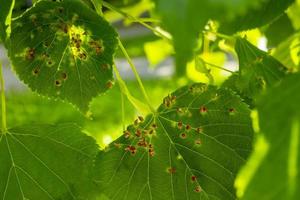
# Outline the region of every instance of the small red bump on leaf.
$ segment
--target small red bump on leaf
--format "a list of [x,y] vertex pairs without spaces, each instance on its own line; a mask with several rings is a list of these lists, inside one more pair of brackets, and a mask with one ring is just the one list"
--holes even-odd
[[40,68],[38,67],[34,69],[33,68],[32,74],[35,76],[37,76],[39,73],[40,72]]
[[[150,156],[153,157],[155,154],[153,147],[150,148],[150,143],[149,146],[149,150],[148,151]],[[152,146],[152,145],[151,144],[151,146]]]
[[167,172],[170,174],[175,174],[176,173],[176,169],[173,167],[171,167],[167,169]]
[[145,138],[141,138],[143,139],[140,139],[138,143],[137,142],[138,146],[144,147],[147,147],[147,141],[146,143]]
[[202,190],[200,186],[195,186],[197,187],[193,190],[197,193],[203,192],[202,191]]
[[135,119],[134,124],[136,126],[138,126],[139,122],[139,120],[137,119]]
[[152,124],[152,128],[157,129],[157,124],[153,123],[155,124]]
[[155,131],[154,129],[150,129],[148,133],[150,134],[148,135],[152,135],[156,132]]
[[230,115],[233,115],[235,113],[235,109],[233,108],[229,108],[228,111]]
[[27,49],[26,53],[25,58],[29,60],[33,60],[35,57],[35,49],[34,48],[30,48],[28,49]]
[[197,177],[193,175],[192,177],[191,175],[191,181],[194,182],[197,180]]
[[130,132],[127,130],[126,130],[122,133],[124,133],[124,137],[127,139],[131,136]]
[[196,145],[201,145],[202,143],[203,142],[199,139],[195,140],[195,142]]
[[137,151],[136,149],[137,148],[131,145],[127,146],[125,149],[125,151],[129,151],[132,155],[135,155]]
[[144,119],[142,116],[138,116],[138,120],[139,119],[141,123],[142,121],[143,123]]
[[183,124],[180,120],[177,125],[178,129],[182,129],[183,128]]
[[55,85],[58,87],[60,87],[62,84],[60,80],[55,80]]
[[200,111],[201,114],[206,114],[208,110],[205,106],[201,106],[199,111]]
[[61,75],[63,80],[66,80],[68,78],[66,73],[64,71]]
[[202,133],[203,131],[204,130],[200,127],[199,127],[195,130],[199,133]]
[[187,138],[187,134],[185,133],[181,133],[180,136],[182,139],[186,139]]
[[137,129],[135,135],[138,137],[140,137],[142,133],[140,129]]
[[111,89],[113,86],[113,82],[109,80],[108,82],[107,80],[106,87],[107,89]]
[[191,129],[191,127],[188,123],[185,128],[186,128],[187,131],[190,131]]

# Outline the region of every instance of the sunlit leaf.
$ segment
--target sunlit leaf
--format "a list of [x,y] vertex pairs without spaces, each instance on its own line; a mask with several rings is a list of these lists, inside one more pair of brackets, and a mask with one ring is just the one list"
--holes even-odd
[[243,199],[247,200],[260,199],[265,199],[272,200],[274,199],[295,200],[300,198],[300,178],[299,174],[300,164],[300,147],[299,143],[300,133],[300,97],[299,93],[300,87],[300,74],[295,74],[286,77],[279,86],[271,89],[261,99],[258,104],[258,108],[260,123],[260,128],[269,147],[267,153],[267,154],[260,164],[244,193]]
[[195,84],[180,89],[166,97],[155,115],[150,115],[144,119],[140,117],[125,131],[124,135],[99,154],[96,164],[96,182],[106,195],[112,199],[153,199],[157,200],[174,199],[218,199],[227,200],[236,199],[233,184],[236,174],[245,161],[251,150],[252,136],[251,122],[247,105],[243,103],[239,97],[234,95],[231,91],[201,84]]
[[13,25],[11,37],[11,48],[9,52],[12,63],[20,79],[26,83],[31,89],[43,95],[68,101],[75,105],[83,112],[87,112],[89,108],[89,102],[95,97],[112,87],[113,78],[112,71],[113,56],[117,43],[116,34],[113,28],[102,18],[78,0],[65,0],[60,2],[46,1],[40,1],[20,17],[13,21]]
[[8,36],[9,36],[11,29],[10,31],[11,20],[12,10],[14,6],[15,0],[0,0],[0,10],[1,8],[0,17],[0,40],[5,41],[7,37]]
[[170,57],[173,52],[173,49],[169,42],[161,39],[162,40],[158,40],[147,42],[144,45],[144,50],[147,58],[151,66],[154,67],[158,64],[163,61],[168,57]]
[[278,45],[276,49],[273,51],[272,55],[281,62],[285,65],[292,71],[297,70],[300,64],[300,32],[297,32],[288,38]]
[[69,124],[55,126],[51,125],[34,125],[18,127],[9,129],[7,133],[0,133],[0,175],[1,179],[0,184],[0,199],[7,200],[27,200],[31,199],[46,200],[62,199],[67,200],[92,199],[93,193],[93,185],[90,173],[98,150],[98,147],[93,139],[83,134],[76,125]]

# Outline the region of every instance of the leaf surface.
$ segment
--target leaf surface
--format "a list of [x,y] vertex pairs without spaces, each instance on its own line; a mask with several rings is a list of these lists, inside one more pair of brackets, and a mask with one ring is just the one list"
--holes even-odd
[[295,0],[261,0],[259,5],[255,7],[250,8],[244,13],[240,15],[235,17],[231,20],[224,19],[220,22],[221,24],[220,31],[228,34],[232,34],[239,31],[247,30],[255,28],[260,27],[267,24],[272,22],[282,15],[283,15],[285,11]]
[[300,87],[300,73],[288,76],[282,81],[280,85],[269,90],[266,95],[263,96],[259,102],[258,107],[260,129],[268,145],[268,150],[266,155],[259,167],[255,172],[246,190],[242,199],[248,200],[257,199],[273,200],[278,199],[295,200],[300,198],[300,178],[299,174],[300,164],[300,139],[300,97],[299,93]]
[[98,147],[94,140],[81,132],[78,127],[71,124],[65,124],[56,126],[50,125],[37,125],[25,126],[9,129],[7,134],[0,134],[0,175],[1,179],[0,184],[0,199],[7,200],[27,200],[31,199],[48,200],[53,200],[62,199],[67,200],[92,199],[93,186],[90,172],[93,166],[94,159],[98,151]]
[[29,10],[20,17],[14,20],[11,37],[12,46],[9,52],[12,63],[19,77],[23,81],[33,90],[39,93],[54,98],[58,98],[70,102],[75,105],[83,112],[87,112],[89,108],[89,104],[92,99],[112,87],[113,81],[112,71],[113,57],[117,44],[117,35],[113,28],[101,17],[78,0],[65,0],[60,2],[46,1],[39,1]]
[[6,41],[7,36],[10,34],[10,28],[11,20],[12,10],[14,6],[15,0],[1,0],[0,3],[1,7],[0,18],[0,40],[5,41]]
[[185,72],[185,66],[188,60],[192,58],[193,54],[193,50],[197,47],[199,34],[203,31],[204,27],[209,19],[228,19],[240,13],[242,13],[249,7],[256,5],[260,0],[229,0],[225,1],[221,0],[217,0],[213,1],[209,0],[154,0],[156,4],[156,10],[160,15],[162,19],[164,25],[166,29],[170,32],[173,37],[174,46],[176,53],[176,63],[178,67],[177,69],[181,71],[177,72],[181,74]]
[[239,97],[234,95],[231,91],[201,84],[196,84],[181,88],[164,99],[164,103],[158,108],[157,114],[148,116],[145,120],[140,116],[125,132],[123,136],[118,139],[105,150],[99,154],[96,164],[96,181],[110,199],[153,199],[157,200],[174,199],[220,199],[225,200],[236,199],[233,184],[236,174],[245,161],[251,150],[252,134],[251,122],[247,105],[243,103]]
[[258,95],[264,89],[272,86],[279,82],[285,75],[287,71],[287,68],[274,58],[267,53],[259,49],[253,45],[245,39],[241,38],[237,38],[235,49],[237,53],[239,62],[239,75],[232,75],[228,80],[224,82],[223,86],[230,88],[239,93],[243,98],[247,99],[248,103],[252,104],[252,99]]

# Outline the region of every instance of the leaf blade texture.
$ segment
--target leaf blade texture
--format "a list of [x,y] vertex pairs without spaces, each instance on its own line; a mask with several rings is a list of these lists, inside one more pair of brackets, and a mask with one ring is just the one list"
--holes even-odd
[[300,158],[300,153],[299,136],[300,132],[299,125],[300,121],[299,104],[300,99],[299,94],[299,78],[300,78],[299,74],[288,75],[281,83],[281,84],[269,90],[259,101],[258,107],[260,130],[261,134],[265,139],[268,146],[268,150],[265,157],[260,163],[258,168],[251,179],[248,186],[245,191],[242,199],[253,199],[257,198],[266,199],[278,199],[295,200],[300,198],[299,188],[299,170],[300,166],[299,162]]
[[255,105],[254,99],[264,90],[271,87],[276,84],[280,82],[283,77],[287,74],[287,68],[277,60],[267,53],[259,49],[253,45],[244,38],[237,38],[235,46],[235,51],[237,52],[239,63],[239,75],[233,75],[223,83],[223,87],[228,87],[235,91],[240,95],[247,101],[249,105]]
[[114,51],[117,45],[117,35],[113,28],[101,17],[78,0],[73,1],[67,0],[62,2],[42,1],[38,2],[21,16],[13,21],[13,27],[11,37],[11,47],[9,50],[9,55],[15,70],[21,80],[33,90],[45,96],[69,102],[78,107],[80,111],[86,113],[89,109],[89,103],[95,97],[111,88],[113,84],[112,68]]
[[134,125],[128,127],[123,136],[116,141],[99,155],[96,162],[95,174],[95,181],[108,197],[114,199],[190,199],[235,199],[235,191],[233,187],[233,183],[236,173],[251,151],[252,131],[247,104],[242,103],[239,97],[235,96],[231,91],[217,88],[203,84],[196,84],[181,88],[164,99],[164,103],[158,109],[157,116],[148,116],[145,120],[140,117],[135,121]]
[[0,186],[0,198],[4,200],[15,199],[39,199],[43,200],[64,199],[85,199],[92,196],[93,192],[93,185],[91,180],[90,171],[93,167],[94,159],[98,151],[98,146],[92,138],[82,133],[78,127],[72,124],[62,124],[60,125],[34,125],[18,127],[9,129],[7,133],[0,136],[0,159],[1,163],[0,170],[1,179]]

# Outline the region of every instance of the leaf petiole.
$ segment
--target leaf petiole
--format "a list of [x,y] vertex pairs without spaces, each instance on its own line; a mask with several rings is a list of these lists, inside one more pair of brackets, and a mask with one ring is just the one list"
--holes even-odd
[[1,97],[1,111],[2,127],[2,133],[5,134],[6,134],[7,130],[6,113],[6,103],[5,90],[4,79],[2,69],[2,64],[0,61],[0,81]]
[[167,40],[167,41],[171,41],[172,39],[165,34],[159,30],[153,27],[146,23],[145,22],[144,20],[140,19],[137,18],[124,12],[118,8],[117,8],[110,4],[104,1],[103,1],[102,5],[110,10],[111,10],[118,13],[128,19],[134,22],[140,23],[142,25],[147,28],[160,37]]
[[225,71],[233,74],[237,74],[237,72],[232,71],[222,67],[216,65],[205,61],[203,60],[204,63],[212,67]]
[[152,113],[155,113],[155,109],[152,107],[151,102],[148,96],[143,84],[139,75],[133,62],[127,52],[125,48],[119,38],[119,46],[122,52],[127,60],[127,61],[129,64],[137,80],[142,93],[148,105],[148,106]]

